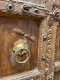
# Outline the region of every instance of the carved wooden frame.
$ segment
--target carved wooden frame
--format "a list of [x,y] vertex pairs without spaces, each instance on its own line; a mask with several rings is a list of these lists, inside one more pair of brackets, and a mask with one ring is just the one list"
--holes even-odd
[[[8,76],[6,77],[0,78],[0,80],[28,80],[35,79],[37,77],[42,80],[43,79],[49,80],[49,79],[53,80],[54,72],[54,61],[55,47],[55,40],[57,27],[59,23],[59,22],[51,20],[51,17],[49,16],[45,18],[45,14],[44,11],[43,11],[37,15],[32,13],[26,12],[23,13],[21,9],[22,5],[21,6],[18,2],[17,4],[14,0],[15,9],[12,11],[8,11],[6,8],[6,4],[10,1],[9,0],[6,2],[4,1],[0,1],[0,5],[1,3],[0,8],[0,16],[8,16],[12,17],[25,18],[27,17],[31,19],[39,20],[43,20],[40,25],[39,30],[39,37],[38,41],[39,39],[38,46],[38,61],[36,62],[38,62],[37,66],[38,67],[33,70],[25,72],[20,74]],[[29,16],[26,15],[27,13],[28,15]]]

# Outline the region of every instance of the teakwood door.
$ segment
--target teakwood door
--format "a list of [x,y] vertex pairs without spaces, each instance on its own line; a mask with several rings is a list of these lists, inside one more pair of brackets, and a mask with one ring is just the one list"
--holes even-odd
[[[55,3],[59,4],[59,0],[31,0],[27,1],[13,0],[0,0],[0,80],[57,80],[57,76],[59,76],[60,74],[60,72],[55,72],[54,64],[57,60],[60,60],[59,53],[60,55],[60,52],[59,47],[60,49],[59,41],[60,39],[59,34],[60,34],[59,30],[60,28],[58,27],[60,23],[59,22],[60,18],[59,20],[56,20],[56,16],[51,14],[46,13],[48,10],[52,13],[52,11],[56,9],[54,8],[53,3]],[[57,34],[58,36],[58,37],[56,36]],[[58,79],[60,80],[60,78]],[[53,8],[55,9],[52,9]],[[55,76],[54,74],[55,73]]]

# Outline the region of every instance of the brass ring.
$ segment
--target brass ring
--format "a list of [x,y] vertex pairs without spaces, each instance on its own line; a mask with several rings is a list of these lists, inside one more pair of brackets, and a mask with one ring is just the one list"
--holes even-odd
[[[15,51],[14,56],[15,61],[20,64],[22,63],[22,64],[27,62],[29,60],[30,56],[30,52],[26,49],[17,49],[19,50]],[[27,58],[26,59],[22,61],[18,60],[18,59],[17,55],[21,55],[18,53],[22,51],[22,50],[26,50],[28,54]],[[20,54],[23,55],[25,54]]]

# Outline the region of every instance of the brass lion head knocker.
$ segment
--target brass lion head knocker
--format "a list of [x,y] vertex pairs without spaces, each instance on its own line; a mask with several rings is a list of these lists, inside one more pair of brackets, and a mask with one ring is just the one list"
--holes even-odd
[[11,54],[12,62],[16,63],[14,62],[21,64],[21,63],[25,63],[29,60],[30,56],[30,47],[27,41],[27,39],[20,39],[14,43],[12,55]]

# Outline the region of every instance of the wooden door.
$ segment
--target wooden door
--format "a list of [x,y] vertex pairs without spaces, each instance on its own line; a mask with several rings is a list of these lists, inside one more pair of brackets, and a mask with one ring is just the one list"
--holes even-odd
[[[60,73],[60,72],[55,72],[55,77],[54,74],[54,58],[55,56],[55,61],[58,60],[59,54],[60,52],[59,47],[60,49],[59,45],[60,41],[59,43],[60,37],[59,38],[60,31],[59,33],[59,28],[58,26],[58,31],[57,28],[58,24],[59,24],[59,20],[55,20],[60,16],[56,17],[56,15],[50,13],[54,13],[57,7],[54,8],[53,3],[58,3],[58,0],[54,1],[56,0],[33,0],[25,1],[27,0],[22,1],[18,0],[12,0],[3,1],[5,0],[1,1],[0,2],[0,80],[51,80],[55,79],[57,80],[56,75],[58,74],[59,77]],[[57,44],[56,45],[55,38],[57,42]],[[58,36],[56,39],[56,36],[57,34]],[[56,29],[57,31],[57,33],[56,35]],[[56,47],[56,52],[55,50]],[[57,57],[56,55],[57,53]]]
[[[13,7],[13,4],[12,3],[13,8],[11,9],[10,3],[12,2],[7,1],[5,5],[5,1],[1,1],[0,5],[1,3],[1,6],[0,7],[3,8],[4,6],[5,10],[4,9],[1,9],[0,16],[0,80],[2,79],[3,80],[21,80],[19,79],[26,80],[24,79],[28,80],[30,79],[34,80],[32,79],[36,80],[40,80],[40,73],[38,69],[38,43],[39,29],[40,21],[42,21],[38,18],[40,18],[42,19],[42,17],[34,17],[33,15],[31,16],[25,15],[28,14],[23,11],[22,14],[20,13],[18,8],[20,8],[20,5],[16,3],[15,5],[15,2]],[[19,13],[17,15],[17,12],[19,12]],[[17,7],[14,8],[14,6],[15,6]],[[14,10],[16,9],[17,11]],[[24,15],[23,12],[25,13]],[[38,14],[37,16],[39,16]]]
[[[37,66],[37,57],[38,49],[37,45],[38,41],[38,23],[37,25],[38,22],[32,20],[26,19],[21,19],[6,17],[0,17],[0,77],[2,77],[14,74],[23,72],[35,69]],[[17,29],[21,30],[32,37],[35,37],[36,42],[31,42],[31,41],[29,38],[28,40],[30,43],[31,50],[30,48],[31,51],[29,60],[25,63],[24,64],[20,64],[16,63],[14,65],[13,60],[11,63],[11,58],[13,50],[14,43],[21,39],[24,39],[24,36],[23,36],[18,33],[14,32],[14,28],[15,29],[17,30]]]

